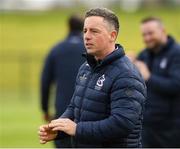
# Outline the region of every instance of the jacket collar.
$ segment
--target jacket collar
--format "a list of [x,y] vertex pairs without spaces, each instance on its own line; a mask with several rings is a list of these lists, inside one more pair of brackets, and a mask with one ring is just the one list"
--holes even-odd
[[168,39],[167,44],[164,45],[161,50],[160,53],[166,51],[170,49],[170,48],[175,42],[174,38],[172,36],[168,36]]
[[122,46],[120,44],[116,44],[115,47],[116,49],[102,60],[98,61],[94,58],[94,56],[87,54],[87,53],[82,56],[85,56],[87,60],[87,62],[90,66],[93,70],[94,69],[98,67],[102,67],[107,65],[111,63],[116,60],[125,55],[125,53]]

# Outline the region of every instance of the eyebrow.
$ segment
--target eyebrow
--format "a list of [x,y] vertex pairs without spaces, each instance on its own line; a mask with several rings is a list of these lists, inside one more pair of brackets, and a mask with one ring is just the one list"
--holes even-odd
[[[101,30],[98,28],[88,28],[91,30]],[[84,27],[84,29],[88,29],[86,28]]]

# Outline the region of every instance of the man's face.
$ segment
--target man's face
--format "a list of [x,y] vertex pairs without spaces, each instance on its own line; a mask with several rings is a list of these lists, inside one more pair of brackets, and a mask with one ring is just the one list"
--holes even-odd
[[164,35],[165,35],[165,32],[163,28],[159,23],[154,21],[149,21],[151,22],[147,22],[141,25],[141,30],[144,42],[145,43],[147,48],[154,49],[158,47],[162,44],[162,40]]
[[111,31],[110,33],[108,24],[109,25],[104,19],[104,18],[97,16],[86,17],[84,24],[84,43],[88,54],[95,55],[93,56],[98,56],[102,54],[104,50],[106,50],[107,49],[109,44],[111,41]]

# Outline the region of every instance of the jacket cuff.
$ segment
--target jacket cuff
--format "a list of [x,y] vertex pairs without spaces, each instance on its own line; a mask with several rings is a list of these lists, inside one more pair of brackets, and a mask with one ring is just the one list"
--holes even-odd
[[82,127],[81,123],[77,123],[76,130],[74,138],[77,140],[81,140],[82,131]]
[[63,138],[70,136],[65,133],[61,131],[58,131],[58,133],[55,139],[56,140],[65,139]]

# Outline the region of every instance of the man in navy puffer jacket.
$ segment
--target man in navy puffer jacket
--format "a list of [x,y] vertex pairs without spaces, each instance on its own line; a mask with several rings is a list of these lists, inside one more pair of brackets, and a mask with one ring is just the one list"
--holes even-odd
[[180,46],[173,37],[168,35],[162,21],[158,18],[154,17],[148,17],[142,20],[141,30],[146,48],[139,54],[138,58],[135,62],[146,82],[147,88],[147,100],[145,108],[144,117],[143,131],[142,136],[143,147],[154,148],[154,147],[159,148],[163,147],[164,148],[176,147],[179,148],[180,146]]
[[67,134],[72,136],[72,143],[73,147],[141,147],[141,140],[142,118],[144,104],[146,97],[146,86],[139,72],[126,56],[125,56],[123,48],[119,45],[115,43],[119,29],[119,24],[117,16],[109,10],[104,8],[95,8],[97,9],[92,9],[86,13],[84,25],[84,41],[87,52],[86,57],[87,61],[80,67],[76,82],[75,91],[70,104],[63,115],[58,119],[53,121],[49,124],[40,126],[39,133],[41,143],[43,144],[51,140],[65,137]]

